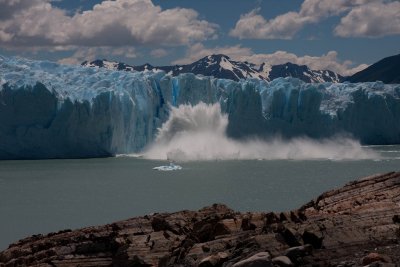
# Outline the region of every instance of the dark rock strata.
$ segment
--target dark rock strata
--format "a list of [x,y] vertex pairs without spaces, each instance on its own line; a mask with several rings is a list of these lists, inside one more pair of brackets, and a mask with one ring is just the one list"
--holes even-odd
[[279,213],[237,213],[223,205],[215,205],[196,211],[185,211],[169,214],[158,214],[126,220],[103,226],[86,228],[74,231],[67,230],[43,236],[32,236],[13,244],[6,250],[0,253],[0,266],[120,266],[235,266],[364,266],[396,266],[400,265],[400,173],[388,173],[364,178],[350,183],[341,188],[327,192],[297,210]]

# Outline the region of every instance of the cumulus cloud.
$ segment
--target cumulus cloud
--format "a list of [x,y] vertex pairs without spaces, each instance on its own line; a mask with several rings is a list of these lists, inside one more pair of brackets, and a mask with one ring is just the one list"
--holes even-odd
[[186,45],[192,42],[215,38],[218,26],[205,20],[199,20],[197,12],[191,9],[177,8],[162,10],[160,6],[155,6],[151,0],[126,0],[104,1],[96,5],[90,10],[77,13],[71,16],[64,10],[53,6],[50,0],[0,0],[0,46],[10,48],[18,46],[26,47],[31,46],[114,46],[162,44],[167,45]]
[[25,10],[40,3],[40,2],[44,3],[45,2],[51,2],[48,0],[42,0],[44,1],[36,0],[0,0],[0,20],[2,20],[11,19],[14,15],[16,13],[20,12],[21,10]]
[[291,39],[303,26],[308,20],[308,18],[301,17],[298,13],[294,12],[290,12],[279,16],[274,19],[268,21],[263,18],[259,13],[260,9],[255,9],[248,13],[241,16],[239,20],[236,24],[235,28],[230,31],[230,35],[234,37],[238,37],[240,39]]
[[[230,35],[242,39],[291,39],[302,29],[308,24],[314,24],[329,17],[342,15],[348,13],[342,19],[341,23],[335,30],[336,34],[342,36],[363,36],[367,37],[376,36],[382,36],[399,33],[399,27],[398,19],[400,12],[398,7],[399,3],[385,0],[304,0],[298,12],[287,12],[269,20],[267,20],[259,14],[260,9],[253,10],[248,13],[241,16],[234,28],[230,31]],[[396,19],[390,22],[391,17]]]
[[369,66],[365,64],[356,65],[351,60],[342,60],[338,57],[338,53],[335,51],[330,51],[327,53],[320,56],[309,56],[311,55],[298,56],[295,54],[284,51],[278,51],[269,54],[261,53],[254,53],[252,49],[240,46],[241,45],[208,48],[201,44],[196,44],[188,48],[185,58],[172,62],[175,64],[187,64],[211,54],[224,54],[235,60],[246,61],[259,65],[263,63],[266,63],[270,65],[277,65],[289,62],[300,65],[305,65],[312,69],[319,70],[330,70],[342,75],[345,76],[351,75]]
[[395,2],[381,3],[374,3],[367,5],[357,7],[350,11],[346,16],[341,19],[340,24],[336,27],[334,31],[336,35],[343,37],[381,37],[387,35],[393,35],[400,34],[400,2],[396,1]]

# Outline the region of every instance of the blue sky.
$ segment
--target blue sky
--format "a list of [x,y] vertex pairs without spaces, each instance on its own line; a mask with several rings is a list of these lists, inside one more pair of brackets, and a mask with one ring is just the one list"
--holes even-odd
[[66,64],[77,64],[85,60],[92,60],[96,58],[105,58],[137,65],[148,62],[154,65],[185,64],[212,53],[223,53],[237,60],[245,60],[258,64],[265,62],[272,64],[282,64],[288,62],[307,65],[314,69],[329,69],[344,75],[349,75],[387,56],[400,53],[400,2],[385,0],[197,0],[119,0],[113,1],[91,0],[0,0],[0,55],[17,55],[31,58],[51,60]]

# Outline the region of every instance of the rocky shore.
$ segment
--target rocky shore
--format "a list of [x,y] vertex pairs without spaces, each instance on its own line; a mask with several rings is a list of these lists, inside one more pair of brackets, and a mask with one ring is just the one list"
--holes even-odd
[[223,205],[215,205],[195,211],[155,214],[126,220],[103,226],[85,228],[73,231],[67,230],[49,234],[29,237],[9,246],[7,250],[0,252],[0,267],[19,266],[63,267],[116,266],[122,267],[135,266],[229,266],[236,267],[281,266],[400,266],[400,173],[392,173],[366,177],[347,184],[341,188],[328,191],[296,210],[279,213],[268,212],[254,213],[242,213],[236,212]]

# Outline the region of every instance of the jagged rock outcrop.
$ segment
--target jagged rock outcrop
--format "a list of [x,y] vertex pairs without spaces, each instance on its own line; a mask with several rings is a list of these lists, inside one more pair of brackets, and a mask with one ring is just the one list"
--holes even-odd
[[400,173],[393,173],[371,176],[350,183],[339,189],[328,191],[295,211],[277,213],[270,212],[252,213],[237,213],[223,205],[215,205],[196,211],[183,211],[170,214],[166,213],[144,216],[97,227],[90,227],[74,231],[66,230],[46,235],[33,236],[19,241],[0,253],[0,266],[64,266],[198,266],[364,266],[395,266],[400,263]]

